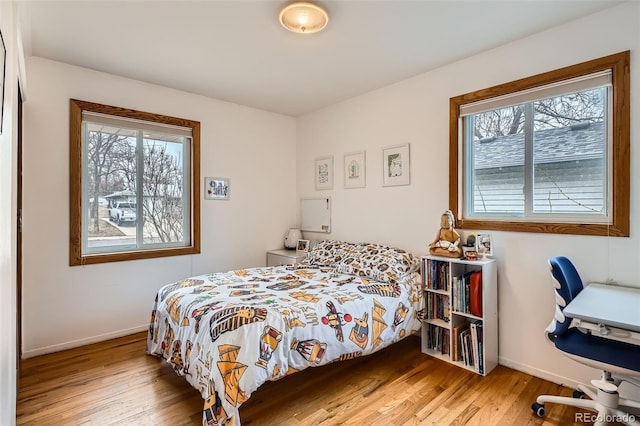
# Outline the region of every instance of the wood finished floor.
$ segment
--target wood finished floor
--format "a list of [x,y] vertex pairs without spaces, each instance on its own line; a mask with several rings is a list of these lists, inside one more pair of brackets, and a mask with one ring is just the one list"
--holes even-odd
[[[546,404],[548,414],[544,420],[531,415],[530,406],[539,393],[570,395],[573,390],[500,366],[484,378],[420,353],[420,340],[413,336],[371,356],[302,371],[277,382],[269,382],[256,391],[239,411],[243,425],[459,425],[585,425],[574,421],[574,414],[583,411],[555,404]],[[199,393],[188,384],[185,379],[176,375],[167,363],[145,354],[145,332],[133,335],[22,361],[20,367],[20,386],[17,405],[17,425],[200,425],[203,401]]]

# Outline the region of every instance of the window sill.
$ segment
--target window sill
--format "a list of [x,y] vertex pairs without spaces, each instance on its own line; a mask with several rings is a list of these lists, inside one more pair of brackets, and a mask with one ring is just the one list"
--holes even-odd
[[526,232],[541,233],[564,234],[619,237],[629,237],[629,230],[615,225],[599,224],[583,224],[561,223],[531,222],[509,222],[507,221],[459,219],[455,227],[459,229],[480,230],[490,230],[514,232]]

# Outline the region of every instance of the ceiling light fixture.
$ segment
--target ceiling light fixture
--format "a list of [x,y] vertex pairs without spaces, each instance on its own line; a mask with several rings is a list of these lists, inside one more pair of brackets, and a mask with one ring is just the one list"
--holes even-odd
[[288,5],[281,10],[279,17],[280,23],[288,30],[296,33],[307,34],[318,32],[325,28],[329,20],[328,15],[324,9],[314,4],[307,2],[297,2]]

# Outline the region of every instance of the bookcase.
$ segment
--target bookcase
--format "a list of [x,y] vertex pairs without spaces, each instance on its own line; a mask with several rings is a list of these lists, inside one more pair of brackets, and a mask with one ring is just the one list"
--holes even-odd
[[497,268],[495,259],[487,259],[474,261],[434,256],[422,256],[421,261],[421,268],[425,301],[425,307],[422,331],[422,352],[485,376],[491,372],[498,364],[498,324],[497,301]]

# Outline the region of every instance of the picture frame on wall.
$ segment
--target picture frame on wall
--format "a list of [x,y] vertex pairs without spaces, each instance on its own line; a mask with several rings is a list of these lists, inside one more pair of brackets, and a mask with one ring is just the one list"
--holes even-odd
[[230,182],[228,178],[206,177],[205,180],[205,199],[210,200],[230,200]]
[[344,188],[364,188],[366,185],[366,162],[365,151],[356,151],[358,152],[349,153],[344,155]]
[[383,186],[389,186],[410,185],[410,156],[409,143],[386,147],[382,148],[383,168]]
[[320,157],[315,160],[315,166],[314,170],[315,178],[315,186],[316,190],[328,190],[333,189],[333,156],[323,156],[325,157]]

